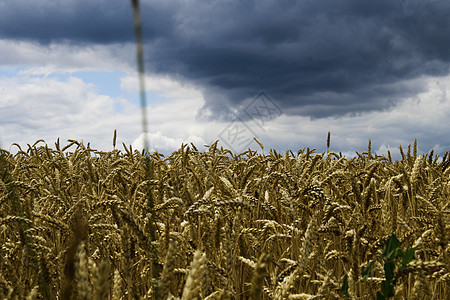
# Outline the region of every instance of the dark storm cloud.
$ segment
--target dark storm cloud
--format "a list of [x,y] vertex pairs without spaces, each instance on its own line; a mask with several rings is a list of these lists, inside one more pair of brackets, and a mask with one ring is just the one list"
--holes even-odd
[[[228,116],[244,99],[253,97],[264,89],[286,113],[319,117],[388,109],[404,98],[416,95],[427,87],[406,81],[425,75],[441,76],[448,74],[450,59],[450,1],[414,0],[396,1],[388,0],[368,1],[364,0],[244,1],[142,1],[142,11],[145,37],[147,42],[147,68],[153,72],[168,74],[197,84],[204,88],[205,106],[202,112]],[[64,40],[83,42],[109,43],[133,41],[129,1],[14,1],[8,2],[8,11],[3,8],[0,18],[0,36],[10,38],[34,39],[41,42]]]
[[[118,0],[58,0],[54,1],[40,0],[33,1],[23,0],[3,0],[0,4],[0,38],[30,40],[45,44],[52,42],[101,43],[134,42],[132,7],[130,1]],[[156,5],[144,4],[142,8],[147,17],[143,20],[146,24],[146,32],[150,38],[166,37],[171,35],[168,17],[174,9],[162,2]],[[146,13],[146,11],[150,11],[152,15]]]

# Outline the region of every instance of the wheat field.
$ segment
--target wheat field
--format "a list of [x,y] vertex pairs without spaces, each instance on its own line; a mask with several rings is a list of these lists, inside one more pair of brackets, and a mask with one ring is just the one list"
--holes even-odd
[[450,151],[440,158],[432,153],[418,155],[416,143],[401,151],[401,159],[395,160],[372,153],[370,148],[350,159],[329,150],[321,154],[310,148],[282,154],[272,150],[264,155],[251,150],[237,154],[213,144],[201,153],[194,145],[185,145],[167,157],[156,152],[147,156],[123,144],[123,150],[117,150],[114,137],[114,150],[109,152],[97,151],[77,141],[71,141],[63,147],[57,141],[53,147],[40,140],[23,151],[18,145],[17,155],[1,150],[0,161],[0,295],[2,299],[388,299],[446,299],[450,293],[450,246],[449,241]]

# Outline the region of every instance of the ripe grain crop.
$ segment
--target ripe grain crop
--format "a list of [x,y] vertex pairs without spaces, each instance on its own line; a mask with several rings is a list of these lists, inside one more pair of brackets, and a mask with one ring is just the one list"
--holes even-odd
[[[370,149],[351,158],[329,151],[329,139],[326,153],[316,153],[314,149],[303,149],[295,153],[288,151],[284,155],[272,150],[264,156],[250,149],[238,155],[213,143],[202,153],[193,145],[185,145],[167,157],[156,152],[147,156],[124,145],[124,150],[101,152],[74,140],[64,147],[57,142],[54,149],[41,140],[14,154],[0,150],[0,295],[2,299],[371,299],[393,295],[398,299],[445,299],[450,293],[450,246],[449,241],[450,151],[441,158],[430,153],[418,156],[416,143],[404,151],[400,160],[374,154]],[[149,194],[154,206],[149,208]]]

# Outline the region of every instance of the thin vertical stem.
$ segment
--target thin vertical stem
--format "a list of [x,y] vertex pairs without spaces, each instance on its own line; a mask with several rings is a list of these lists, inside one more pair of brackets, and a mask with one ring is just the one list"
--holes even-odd
[[142,125],[144,144],[144,152],[149,151],[149,144],[147,134],[148,134],[146,108],[145,80],[145,75],[143,51],[142,26],[139,5],[139,0],[131,0],[132,2],[134,18],[134,26],[135,34],[137,49],[137,59],[139,79],[139,85],[141,108],[141,113]]

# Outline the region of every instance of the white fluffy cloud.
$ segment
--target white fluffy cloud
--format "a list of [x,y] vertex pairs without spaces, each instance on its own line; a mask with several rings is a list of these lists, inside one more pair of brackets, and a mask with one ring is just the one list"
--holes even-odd
[[[189,136],[184,139],[180,137],[176,138],[166,136],[160,131],[150,133],[146,136],[150,144],[150,151],[152,152],[156,150],[160,153],[168,154],[180,148],[182,144],[186,144],[193,143],[196,147],[201,149],[205,143],[204,138],[197,136]],[[132,144],[133,149],[144,149],[144,133],[141,133],[139,136]]]
[[100,95],[95,92],[92,87],[77,78],[71,77],[65,82],[54,78],[31,77],[18,77],[16,78],[0,78],[0,89],[2,93],[0,116],[2,131],[2,139],[4,144],[9,145],[14,142],[21,144],[32,143],[38,139],[44,139],[49,142],[55,141],[59,136],[63,139],[75,138],[90,141],[94,144],[105,147],[104,138],[111,137],[115,126],[122,124],[135,113],[129,110],[123,115],[116,115],[114,107],[116,103],[125,103],[126,99],[114,99],[106,95]]
[[437,153],[442,154],[450,149],[450,140],[448,136],[448,121],[450,114],[450,76],[438,79],[431,77],[419,79],[428,86],[427,91],[412,98],[405,99],[390,110],[365,113],[359,115],[334,118],[311,119],[307,117],[297,117],[283,115],[268,124],[264,130],[254,129],[260,140],[268,142],[267,146],[283,150],[290,149],[294,151],[304,147],[317,148],[322,152],[325,148],[327,132],[331,131],[331,148],[335,151],[341,151],[348,155],[354,155],[356,150],[360,152],[367,149],[369,138],[372,142],[372,151],[385,155],[389,149],[394,156],[398,157],[399,145],[406,147],[417,139],[420,152],[429,152],[432,148]]
[[[14,78],[0,78],[0,89],[2,93],[2,98],[0,102],[0,114],[3,144],[10,145],[15,142],[24,145],[31,143],[41,138],[51,143],[59,137],[63,140],[68,139],[82,139],[103,150],[112,149],[111,139],[114,129],[118,130],[119,137],[118,142],[123,141],[127,144],[132,144],[136,148],[140,148],[141,132],[141,112],[139,107],[122,98],[113,98],[107,95],[98,94],[93,86],[75,77],[70,77],[66,80],[50,77],[20,75]],[[150,133],[150,141],[153,148],[164,153],[169,153],[179,148],[182,143],[192,142],[204,144],[204,139],[198,135],[203,133],[202,127],[195,123],[196,112],[202,104],[201,94],[192,90],[184,89],[174,83],[167,87],[167,93],[164,87],[158,89],[158,94],[164,101],[149,104],[147,109]],[[123,108],[119,112],[114,109],[118,103]],[[148,82],[153,85],[151,77]]]

